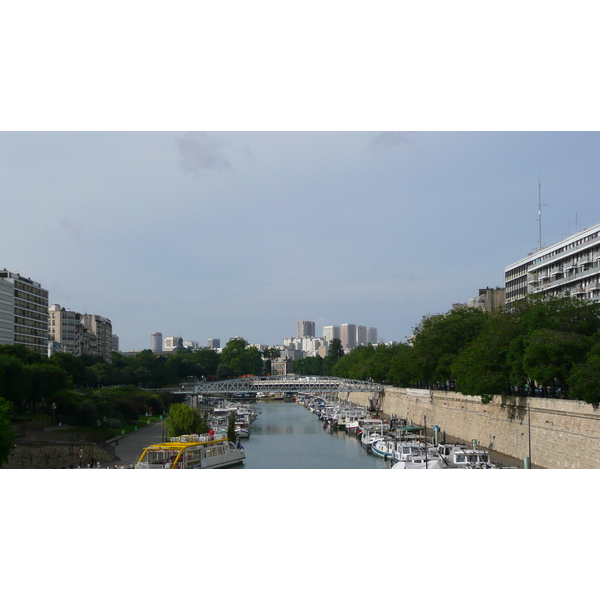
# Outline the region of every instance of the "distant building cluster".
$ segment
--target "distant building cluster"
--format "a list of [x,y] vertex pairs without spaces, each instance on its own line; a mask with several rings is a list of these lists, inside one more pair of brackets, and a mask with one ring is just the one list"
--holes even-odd
[[315,337],[315,323],[311,321],[299,321],[297,325],[297,337],[283,338],[283,344],[275,347],[281,352],[281,357],[293,360],[319,355],[325,358],[330,341],[336,338],[341,340],[343,348],[347,350],[360,346],[371,344],[375,345],[378,343],[377,328],[346,324],[339,326],[324,326],[322,337]]
[[0,273],[0,344],[18,344],[45,355],[51,356],[55,352],[68,352],[77,356],[88,354],[101,357],[110,363],[112,350],[119,347],[118,336],[113,334],[111,320],[105,317],[72,311],[57,304],[49,305],[49,292],[40,283],[4,268]]

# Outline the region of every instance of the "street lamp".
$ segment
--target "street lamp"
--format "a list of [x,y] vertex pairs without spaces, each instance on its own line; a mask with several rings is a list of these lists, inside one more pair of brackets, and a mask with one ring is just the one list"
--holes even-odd
[[53,402],[51,406],[52,410],[52,424],[55,425],[55,411],[57,407],[55,402]]

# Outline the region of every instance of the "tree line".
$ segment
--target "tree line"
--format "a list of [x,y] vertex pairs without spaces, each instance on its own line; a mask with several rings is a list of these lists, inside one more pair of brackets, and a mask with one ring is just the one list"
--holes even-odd
[[182,402],[182,397],[165,392],[156,392],[147,388],[166,388],[176,386],[187,377],[221,379],[243,375],[261,375],[270,371],[270,361],[280,354],[275,348],[269,348],[262,353],[242,339],[229,340],[221,355],[212,349],[180,350],[167,357],[154,355],[149,349],[132,356],[126,356],[113,352],[111,364],[100,357],[85,355],[79,357],[62,351],[49,358],[19,345],[0,345],[0,465],[13,447],[12,423],[44,415],[51,416],[65,424],[80,425],[96,428],[120,429],[122,422],[135,422],[149,410],[154,414],[165,414],[173,404]]
[[528,298],[516,304],[515,308],[488,313],[476,308],[458,307],[444,314],[427,315],[413,329],[412,335],[406,343],[359,347],[340,357],[331,368],[331,375],[350,379],[369,380],[404,387],[417,387],[454,390],[467,395],[479,395],[485,403],[493,395],[538,396],[581,399],[596,404],[600,402],[600,303],[568,297],[546,299]]

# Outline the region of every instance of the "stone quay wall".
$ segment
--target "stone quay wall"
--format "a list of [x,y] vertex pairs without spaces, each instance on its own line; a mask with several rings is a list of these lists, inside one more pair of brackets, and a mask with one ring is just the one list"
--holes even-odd
[[[116,459],[114,454],[92,443],[86,442],[56,442],[52,443],[36,442],[17,442],[17,446],[10,454],[8,460],[1,468],[8,469],[47,469],[76,468],[80,465],[86,468],[91,458],[100,463],[109,465]],[[84,451],[80,462],[79,455],[80,448]]]
[[[436,425],[447,434],[468,441],[476,439],[481,446],[520,459],[530,456],[532,463],[540,467],[552,469],[583,469],[600,468],[600,410],[582,401],[538,398],[526,398],[494,396],[489,404],[482,404],[480,396],[466,396],[456,392],[386,387],[379,408],[386,414],[398,416],[423,426],[425,418],[428,429]],[[368,406],[370,395],[366,393],[352,393],[349,398],[352,403]]]

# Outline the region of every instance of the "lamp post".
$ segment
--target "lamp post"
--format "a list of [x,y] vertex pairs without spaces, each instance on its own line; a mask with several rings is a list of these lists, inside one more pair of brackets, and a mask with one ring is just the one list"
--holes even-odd
[[57,407],[56,408],[56,403],[53,402],[51,406],[52,410],[52,425],[55,425],[55,411]]

